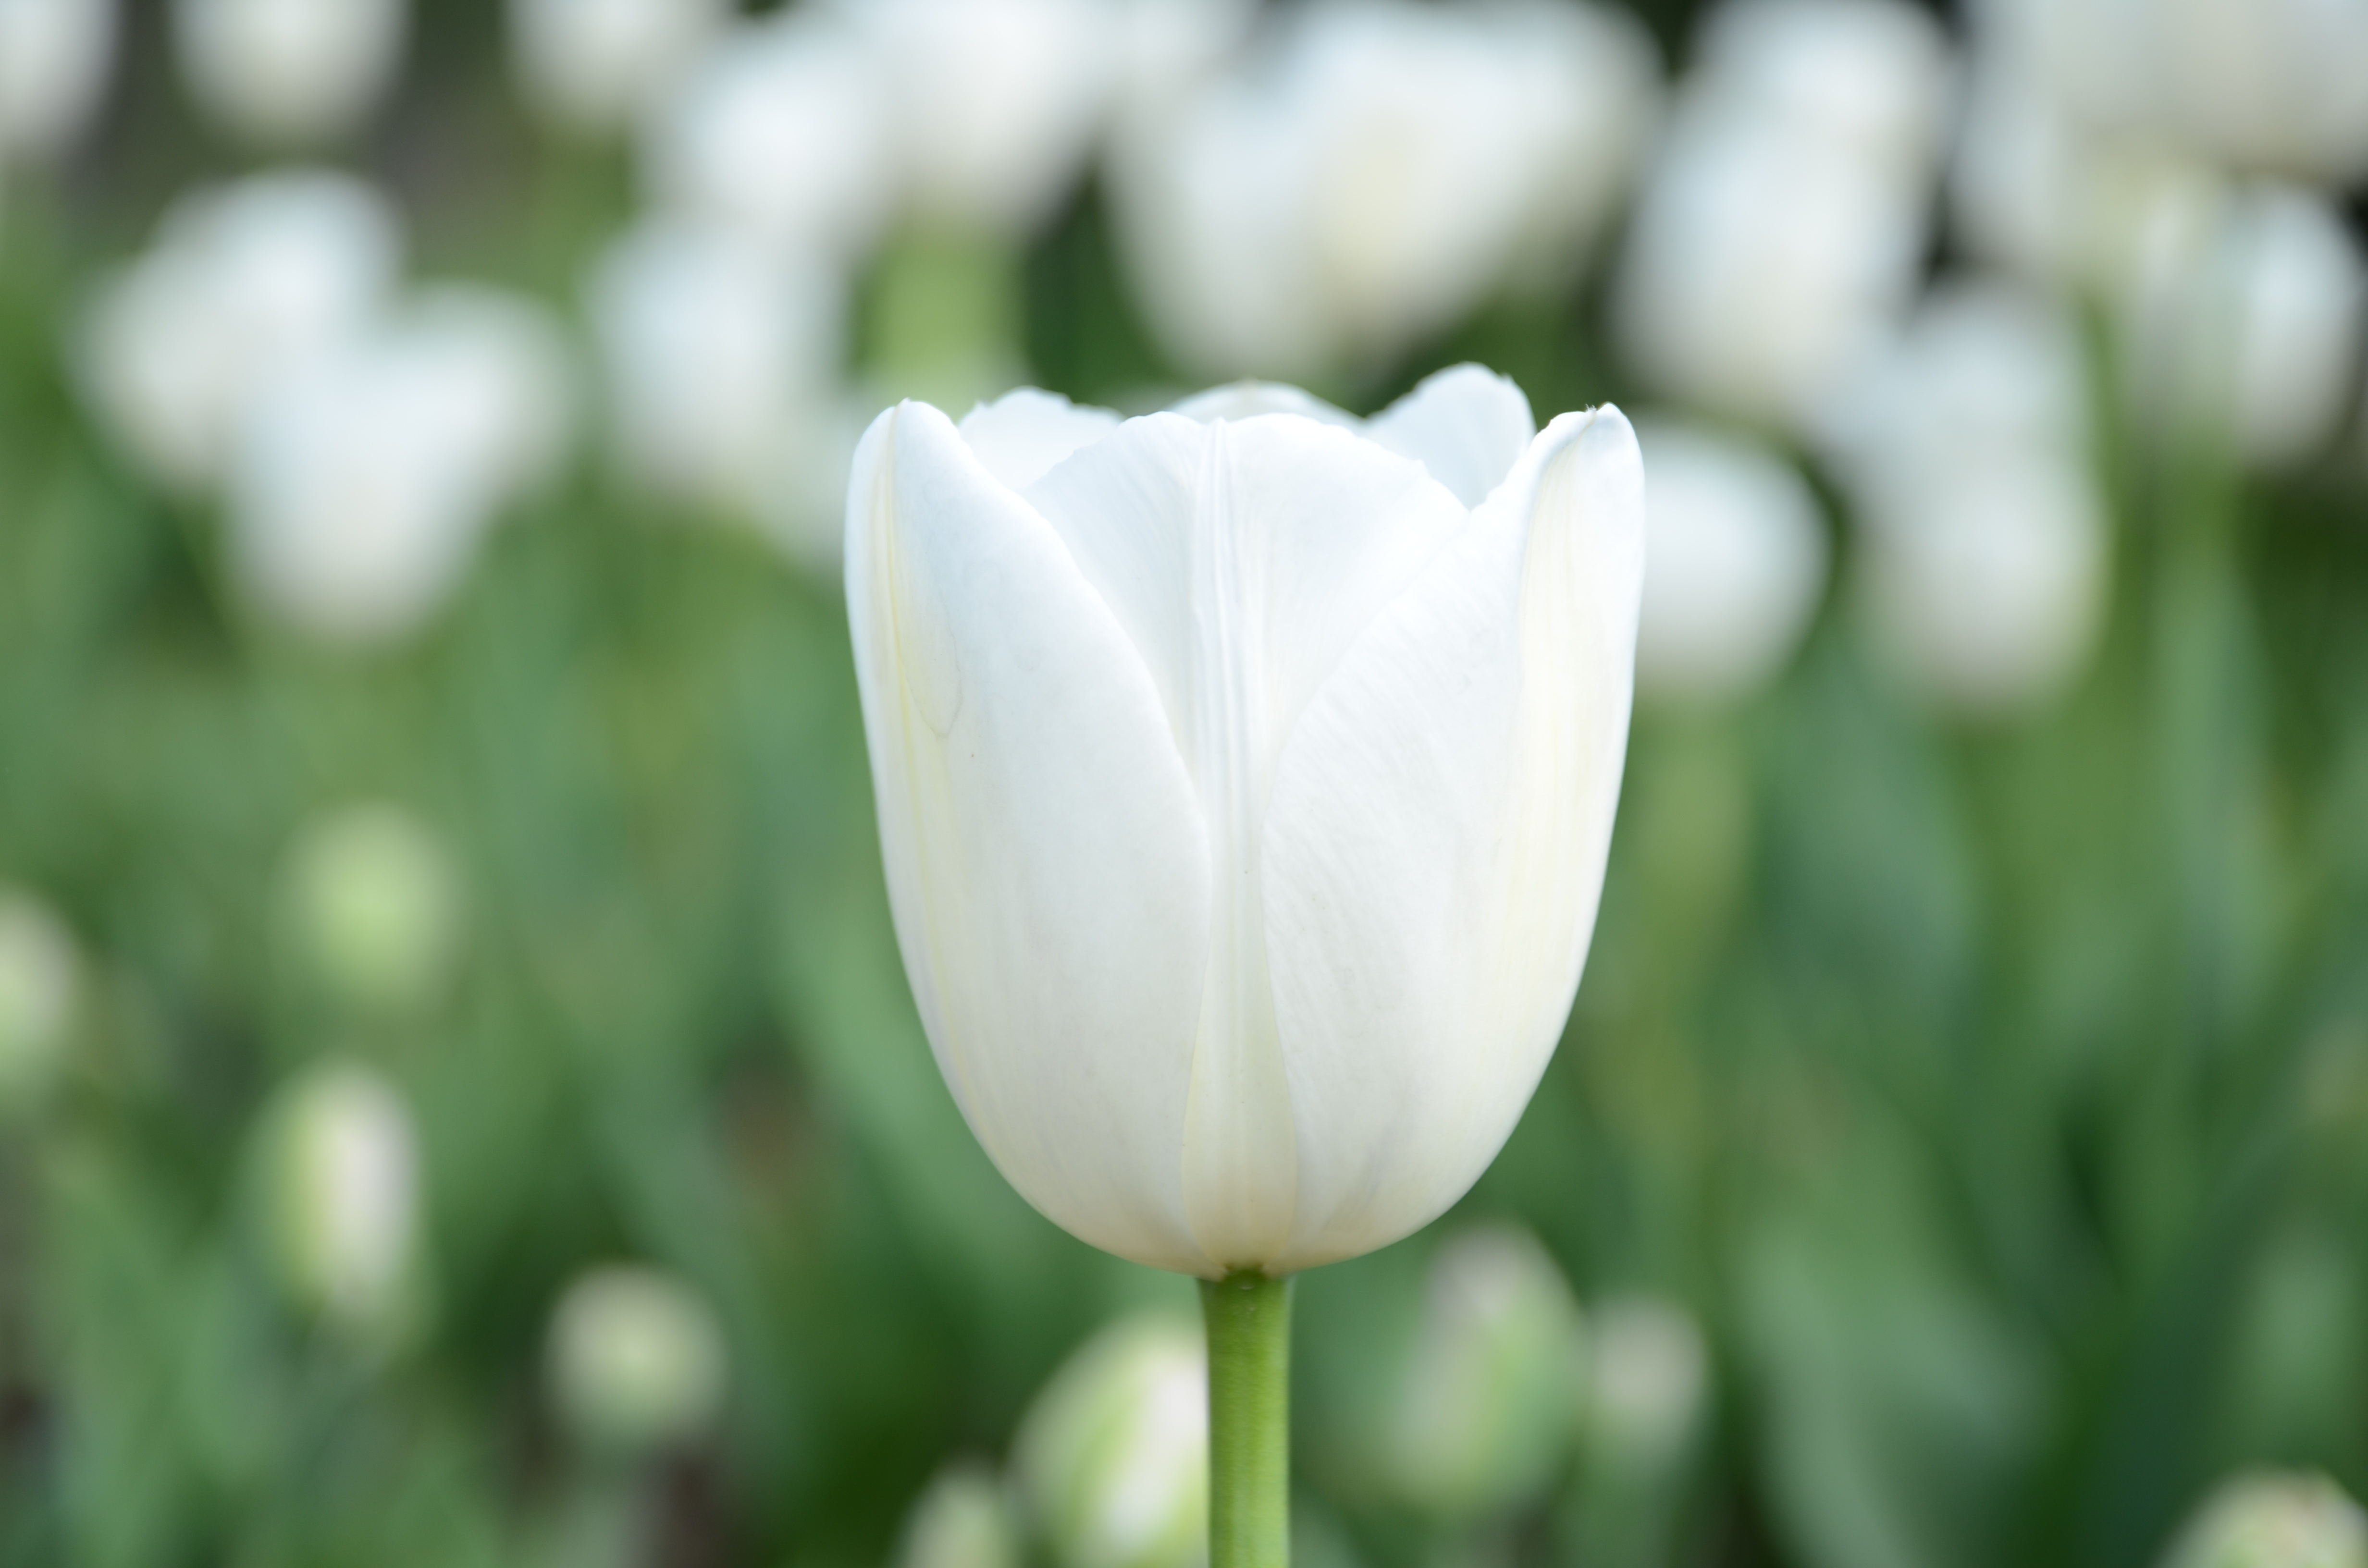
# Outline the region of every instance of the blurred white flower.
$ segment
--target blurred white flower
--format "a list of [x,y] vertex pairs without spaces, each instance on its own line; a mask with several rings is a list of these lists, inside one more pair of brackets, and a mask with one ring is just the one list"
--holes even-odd
[[1037,224],[1075,185],[1110,103],[1119,44],[1116,15],[1105,0],[837,0],[836,11],[866,38],[882,68],[906,198],[923,220],[1017,234]]
[[1789,658],[1816,609],[1827,579],[1828,549],[1820,506],[1798,470],[1756,443],[1702,427],[1646,420],[1637,428],[1648,472],[1646,558],[1637,652],[1637,677],[1640,692],[1679,700],[1718,700],[1748,692],[1770,677]]
[[298,839],[286,873],[285,894],[289,926],[309,965],[331,991],[349,1005],[369,1008],[409,1008],[433,1000],[444,991],[461,952],[462,912],[459,872],[436,833],[411,813],[392,804],[373,803],[346,807],[309,823]]
[[725,0],[510,0],[508,11],[512,51],[528,99],[543,116],[564,128],[608,133],[632,126],[675,87],[721,27],[727,12]]
[[1629,1296],[1604,1301],[1591,1313],[1584,1428],[1591,1457],[1613,1463],[1628,1472],[1661,1471],[1676,1460],[1701,1428],[1710,1389],[1709,1355],[1700,1325],[1681,1304],[1651,1297]]
[[536,307],[484,290],[423,292],[417,302],[268,389],[245,422],[226,490],[232,562],[239,581],[262,609],[321,639],[359,645],[405,635],[431,615],[457,586],[487,524],[553,460],[565,426],[564,349]]
[[187,490],[204,489],[220,480],[234,437],[258,393],[294,369],[360,332],[390,295],[399,271],[402,243],[397,218],[375,190],[347,176],[320,171],[265,175],[183,199],[166,214],[153,249],[101,286],[82,325],[77,350],[80,383],[101,421],[128,453],[159,481]]
[[14,1113],[38,1098],[54,1076],[73,1026],[81,982],[81,960],[72,933],[47,905],[26,892],[0,883],[0,1113]]
[[2100,631],[2107,587],[2109,522],[2091,464],[2086,385],[2078,331],[2060,307],[2000,283],[1937,290],[1900,342],[1843,402],[1830,433],[1838,467],[1863,530],[1863,581],[1876,635],[1909,681],[1944,705],[1979,713],[2044,702],[2082,669]]
[[884,69],[862,34],[828,12],[796,8],[726,30],[646,125],[643,152],[646,173],[663,209],[738,229],[753,239],[792,254],[814,249],[849,265],[876,242],[895,209],[894,158]]
[[1173,95],[1195,85],[1229,62],[1247,40],[1258,17],[1258,0],[1116,0],[1117,28],[1116,90],[1111,110],[1121,116],[1164,104]]
[[620,459],[632,478],[655,493],[744,518],[792,547],[834,559],[846,474],[861,420],[842,389],[846,290],[835,266],[817,257],[777,254],[718,225],[659,221],[646,222],[617,242],[601,261],[588,289],[589,310],[607,365],[613,426]]
[[2300,179],[2349,185],[2368,172],[2368,6],[2360,0],[2157,0],[2154,7],[2162,76],[2157,97],[2172,127],[2201,154],[2239,168]]
[[419,1157],[412,1114],[399,1091],[373,1070],[353,1063],[332,1063],[312,1069],[282,1089],[267,1122],[267,1169],[272,1240],[284,1283],[299,1303],[358,1336],[379,1339],[399,1325],[414,1261],[419,1207]]
[[653,1267],[618,1265],[592,1269],[571,1282],[553,1314],[548,1348],[549,1374],[558,1407],[580,1439],[595,1448],[643,1454],[695,1437],[715,1418],[725,1394],[725,1353],[722,1332],[709,1305],[686,1282]]
[[905,1518],[895,1560],[898,1568],[1020,1568],[1024,1554],[1007,1491],[989,1471],[974,1464],[957,1463],[945,1467],[932,1479]]
[[1578,1306],[1552,1259],[1528,1233],[1500,1226],[1467,1230],[1442,1244],[1429,1266],[1422,1319],[1386,1439],[1393,1488],[1402,1499],[1441,1517],[1467,1519],[1500,1513],[1532,1496],[1551,1480],[1567,1458],[1575,1397],[1581,1385],[1585,1337]]
[[0,0],[0,165],[51,155],[85,127],[106,84],[117,34],[116,0]]
[[1202,1336],[1191,1320],[1153,1316],[1125,1321],[1104,1331],[1068,1360],[1030,1407],[1015,1440],[1013,1464],[1019,1490],[1059,1568],[1188,1568],[1205,1560],[1208,1486],[1207,1365]]
[[393,79],[405,43],[407,0],[174,0],[176,36],[183,77],[206,112],[242,136],[274,144],[301,144],[330,140],[353,129],[373,109]]
[[1458,320],[1512,282],[1566,268],[1624,185],[1651,114],[1657,75],[1650,45],[1626,17],[1577,6],[1508,3],[1452,9],[1387,0],[1322,0],[1292,17],[1255,56],[1218,79],[1125,118],[1111,158],[1113,216],[1139,292],[1168,351],[1194,372],[1297,378],[1384,361]]
[[1768,0],[1764,5],[1728,4],[1705,23],[1697,62],[1632,223],[1617,286],[1615,321],[1626,357],[1662,391],[1734,415],[1799,428],[1880,349],[1914,296],[1922,268],[1932,176],[1950,89],[1946,43],[1927,13],[1894,0]]
[[2368,1568],[2368,1515],[2337,1484],[2322,1474],[2254,1470],[2223,1481],[2178,1537],[2164,1560],[2164,1568]]

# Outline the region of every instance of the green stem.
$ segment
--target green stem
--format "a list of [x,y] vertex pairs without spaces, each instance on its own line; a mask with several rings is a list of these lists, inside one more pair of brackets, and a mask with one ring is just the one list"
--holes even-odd
[[1201,1285],[1209,1350],[1210,1442],[1210,1568],[1287,1568],[1289,1554],[1289,1362],[1291,1280],[1245,1269]]

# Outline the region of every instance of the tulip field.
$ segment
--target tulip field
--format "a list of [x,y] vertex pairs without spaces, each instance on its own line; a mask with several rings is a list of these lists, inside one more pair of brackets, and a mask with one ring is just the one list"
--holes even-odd
[[2273,0],[0,0],[0,1568],[2368,1568],[2368,4]]

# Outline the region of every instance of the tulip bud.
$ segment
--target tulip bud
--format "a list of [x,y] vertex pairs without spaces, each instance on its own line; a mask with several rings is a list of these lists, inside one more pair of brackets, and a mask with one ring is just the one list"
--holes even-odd
[[1013,1466],[1021,1494],[1061,1568],[1188,1568],[1205,1560],[1208,1486],[1207,1358],[1201,1334],[1190,1322],[1152,1316],[1109,1327],[1073,1357],[1032,1403],[1016,1438]]
[[370,804],[348,807],[313,821],[300,836],[289,869],[287,892],[290,926],[313,971],[335,995],[350,1006],[372,1010],[409,1010],[433,1001],[448,985],[461,951],[461,908],[458,873],[441,842],[427,825],[398,806]]
[[78,347],[79,378],[97,415],[125,450],[157,480],[184,490],[202,490],[219,480],[257,400],[275,384],[363,331],[391,291],[401,262],[398,220],[375,190],[344,176],[313,172],[262,176],[183,199],[167,213],[152,250],[100,288],[85,320]]
[[1422,1322],[1390,1437],[1391,1471],[1398,1495],[1438,1517],[1465,1520],[1502,1514],[1536,1495],[1565,1460],[1585,1343],[1578,1308],[1558,1269],[1532,1236],[1508,1226],[1464,1231],[1442,1245],[1430,1265]]
[[175,0],[174,18],[182,74],[191,92],[209,113],[245,138],[272,144],[312,143],[332,139],[350,131],[373,108],[391,81],[404,47],[407,25],[406,0]]
[[632,125],[673,89],[722,24],[726,9],[723,0],[510,0],[509,16],[512,48],[527,97],[539,111],[558,125],[581,131],[609,132]]
[[1560,1037],[1590,937],[1624,752],[1643,547],[1643,480],[1633,431],[1615,408],[1562,415],[1539,433],[1512,383],[1469,365],[1440,373],[1368,423],[1287,388],[1239,384],[1133,421],[1028,390],[953,421],[910,402],[879,417],[859,449],[847,513],[847,595],[899,946],[940,1067],[985,1151],[1028,1200],[1079,1237],[1125,1257],[1212,1278],[1246,1267],[1279,1276],[1385,1245],[1444,1211],[1494,1159]]
[[594,1448],[626,1454],[647,1453],[695,1437],[713,1421],[723,1398],[725,1360],[722,1334],[708,1305],[684,1283],[662,1271],[640,1267],[609,1266],[582,1274],[569,1286],[553,1316],[549,1345],[550,1375],[557,1403],[578,1438]]
[[81,962],[73,936],[51,910],[27,893],[0,885],[0,1115],[15,1114],[40,1096],[55,1074],[73,1026],[80,983]]
[[1816,611],[1827,577],[1828,548],[1819,506],[1800,472],[1757,444],[1697,427],[1649,423],[1638,434],[1650,467],[1645,574],[1639,625],[1637,676],[1640,688],[1669,699],[1714,701],[1741,695],[1763,683],[1790,657]]
[[1633,1474],[1666,1472],[1699,1433],[1708,1392],[1708,1357],[1700,1328],[1682,1305],[1652,1298],[1624,1297],[1605,1301],[1591,1313],[1583,1431],[1589,1456]]
[[117,32],[116,0],[0,0],[0,166],[51,156],[84,129],[105,85]]
[[314,1068],[282,1090],[267,1123],[267,1165],[275,1256],[287,1288],[299,1303],[358,1337],[377,1341],[399,1327],[413,1265],[418,1199],[418,1151],[410,1111],[398,1091],[373,1070],[345,1062]]
[[732,28],[701,58],[645,128],[643,161],[662,209],[727,227],[780,253],[817,254],[843,265],[852,263],[880,237],[894,209],[893,144],[882,65],[864,39],[830,14],[802,7]]
[[898,1568],[1019,1568],[1025,1558],[1006,1490],[991,1473],[973,1465],[954,1464],[940,1471],[915,1504],[905,1521],[896,1558]]
[[2165,1560],[2165,1568],[2362,1568],[2368,1563],[2368,1516],[2337,1485],[2323,1475],[2257,1470],[2223,1481],[2183,1530]]

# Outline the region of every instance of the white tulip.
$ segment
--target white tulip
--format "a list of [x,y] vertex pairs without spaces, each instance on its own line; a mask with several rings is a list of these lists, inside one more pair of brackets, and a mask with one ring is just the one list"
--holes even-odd
[[866,37],[884,70],[894,136],[910,199],[924,219],[1010,234],[1031,229],[1074,187],[1107,110],[1118,62],[1117,17],[1105,0],[840,0],[836,10]]
[[1756,443],[1696,426],[1648,422],[1638,432],[1653,477],[1648,510],[1645,573],[1636,651],[1639,689],[1677,700],[1718,700],[1740,695],[1762,684],[1793,653],[1816,610],[1827,578],[1828,550],[1820,507],[1799,471]]
[[702,58],[646,127],[643,150],[646,172],[665,209],[738,229],[756,240],[793,254],[814,249],[850,265],[879,238],[894,209],[894,149],[884,68],[864,37],[827,13],[794,9],[731,29]]
[[386,642],[413,631],[456,589],[487,523],[553,460],[564,426],[564,372],[555,331],[524,302],[472,290],[426,294],[369,335],[275,384],[249,415],[226,490],[233,569],[261,608],[323,640],[359,644]]
[[419,1154],[411,1113],[399,1091],[374,1071],[350,1062],[316,1068],[284,1089],[270,1116],[268,1144],[273,1243],[287,1287],[301,1303],[350,1332],[374,1336],[395,1325],[414,1258],[419,1208]]
[[643,1267],[610,1266],[590,1270],[570,1284],[553,1315],[548,1349],[549,1374],[558,1404],[578,1437],[594,1447],[643,1453],[695,1437],[714,1419],[724,1394],[725,1357],[722,1332],[709,1305],[690,1287],[666,1272]]
[[1863,580],[1876,632],[1907,679],[1943,704],[1978,713],[2026,706],[2050,698],[2082,669],[2102,627],[2110,528],[2089,451],[2086,384],[2077,331],[2060,308],[2001,285],[1966,286],[1935,294],[1901,342],[1845,403],[1833,426],[1838,462],[1864,532]]
[[2177,1539],[2164,1559],[2164,1568],[2368,1568],[2368,1516],[2340,1487],[2324,1475],[2257,1470],[2237,1474],[2220,1483]]
[[1386,360],[1472,312],[1500,288],[1566,268],[1623,187],[1651,114],[1656,72],[1651,48],[1633,23],[1593,9],[1508,4],[1453,10],[1392,0],[1331,0],[1303,11],[1262,55],[1196,90],[1129,117],[1110,165],[1117,232],[1156,331],[1178,359],[1205,373],[1302,376]]
[[1667,392],[1732,415],[1799,429],[1879,351],[1920,284],[1930,183],[1948,85],[1943,40],[1925,14],[1891,0],[1773,0],[1762,6],[1730,6],[1709,22],[1697,74],[1689,81],[1631,227],[1617,289],[1617,320],[1626,357]]
[[1710,1357],[1700,1325],[1681,1304],[1651,1297],[1624,1295],[1601,1302],[1590,1312],[1584,1430],[1591,1455],[1632,1473],[1661,1471],[1678,1458],[1700,1429],[1710,1390]]
[[254,402],[269,386],[363,331],[394,287],[403,245],[397,218],[372,188],[343,175],[305,172],[263,176],[184,199],[167,213],[154,248],[100,288],[87,312],[78,344],[80,381],[97,413],[121,446],[158,480],[183,490],[205,490],[219,480]]
[[243,136],[268,143],[309,143],[334,138],[351,131],[373,109],[393,79],[404,46],[408,17],[407,0],[175,0],[174,17],[181,72],[192,93],[208,113]]
[[939,1471],[908,1513],[894,1561],[898,1568],[1021,1568],[1025,1557],[1007,1491],[992,1474],[974,1465],[957,1463]]
[[563,126],[586,131],[614,131],[632,125],[673,89],[723,23],[725,0],[509,0],[511,46],[528,98],[545,117]]
[[14,1112],[38,1097],[54,1077],[72,1029],[81,987],[81,958],[71,932],[49,907],[28,893],[0,884],[0,1112]]
[[0,165],[50,156],[85,128],[105,85],[118,30],[116,0],[0,0]]
[[1060,1568],[1190,1568],[1205,1562],[1208,1502],[1208,1381],[1204,1342],[1189,1322],[1146,1315],[1109,1327],[1071,1358],[1032,1403],[1015,1439],[1013,1462],[1019,1486]]
[[399,807],[374,803],[343,808],[306,824],[289,863],[284,895],[291,933],[318,978],[342,1001],[367,1008],[409,1008],[434,1000],[446,987],[461,951],[461,896],[459,873],[442,842],[427,824]]
[[1624,751],[1643,546],[1643,479],[1633,432],[1615,408],[1560,416],[1532,439],[1527,402],[1508,381],[1467,366],[1440,374],[1361,430],[1311,416],[1304,393],[1232,388],[1175,412],[1129,420],[1023,392],[963,421],[909,402],[880,416],[859,449],[848,509],[848,595],[892,902],[908,976],[944,1077],[991,1158],[1027,1199],[1076,1235],[1124,1257],[1210,1278],[1247,1267],[1280,1274],[1374,1249],[1429,1221],[1462,1194],[1502,1145],[1560,1035],[1589,941]]
[[2206,156],[2241,167],[2296,178],[2350,184],[2368,172],[2368,0],[2157,0],[2155,10],[2162,73],[2158,97],[2173,128]]

